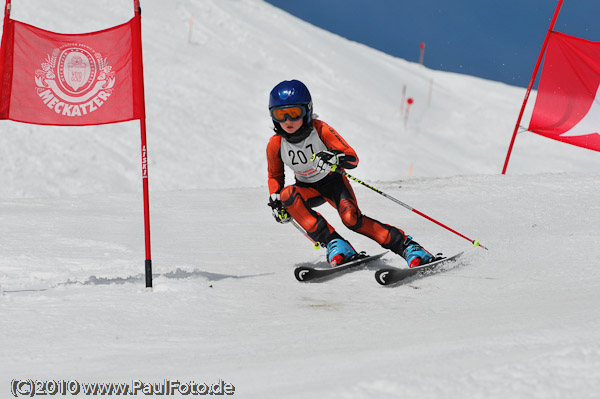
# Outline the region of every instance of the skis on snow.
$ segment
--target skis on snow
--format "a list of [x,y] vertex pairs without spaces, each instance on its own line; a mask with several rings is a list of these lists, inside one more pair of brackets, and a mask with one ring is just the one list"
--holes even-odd
[[[358,258],[351,261],[335,267],[325,268],[321,268],[310,266],[299,266],[294,270],[294,274],[297,280],[301,282],[306,282],[329,279],[343,274],[350,271],[357,270],[362,266],[369,262],[379,259],[388,252],[387,251],[376,255],[368,255],[362,251],[358,256]],[[403,269],[391,267],[381,268],[375,272],[375,278],[378,283],[382,285],[393,285],[413,276],[424,276],[434,272],[441,266],[455,261],[464,253],[461,252],[452,256],[442,258],[424,265],[411,268],[403,268]]]
[[358,268],[360,266],[380,258],[387,253],[387,251],[376,255],[368,255],[362,251],[358,256],[358,258],[338,266],[327,268],[317,268],[310,266],[302,266],[298,267],[294,270],[294,274],[297,280],[301,282],[307,282],[315,280],[324,279],[327,277],[333,277]]
[[396,284],[409,277],[420,275],[425,275],[435,270],[441,265],[456,261],[463,253],[463,252],[458,253],[458,254],[440,259],[436,261],[412,268],[398,269],[400,268],[384,268],[376,271],[375,278],[378,283],[382,285],[391,285]]

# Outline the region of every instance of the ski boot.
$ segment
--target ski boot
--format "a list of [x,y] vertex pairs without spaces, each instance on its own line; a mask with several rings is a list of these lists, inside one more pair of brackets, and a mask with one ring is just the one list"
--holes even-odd
[[334,267],[341,264],[351,260],[356,257],[357,253],[351,245],[347,241],[342,238],[336,238],[328,242],[327,247],[327,259],[331,266]]
[[404,243],[405,247],[401,255],[407,262],[409,267],[411,268],[428,263],[434,260],[434,256],[423,248],[423,247],[416,242],[412,240],[412,236],[408,236]]

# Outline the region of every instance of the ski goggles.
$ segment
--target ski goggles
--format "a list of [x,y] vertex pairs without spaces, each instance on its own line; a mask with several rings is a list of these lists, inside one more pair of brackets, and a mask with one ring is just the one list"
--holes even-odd
[[281,123],[288,119],[291,121],[296,121],[302,119],[306,114],[306,108],[301,105],[288,105],[284,106],[276,107],[270,109],[270,113],[273,120],[277,122]]

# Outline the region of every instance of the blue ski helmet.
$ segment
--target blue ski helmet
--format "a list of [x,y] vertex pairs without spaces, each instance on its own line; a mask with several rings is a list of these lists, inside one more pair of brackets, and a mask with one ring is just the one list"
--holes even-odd
[[302,105],[305,109],[306,113],[304,125],[310,125],[312,121],[312,99],[308,88],[301,82],[297,80],[282,81],[274,87],[270,93],[269,102],[269,109],[276,107],[290,105]]

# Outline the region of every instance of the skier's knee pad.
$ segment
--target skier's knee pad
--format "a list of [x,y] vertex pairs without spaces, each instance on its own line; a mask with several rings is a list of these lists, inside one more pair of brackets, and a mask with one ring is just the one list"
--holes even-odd
[[338,209],[340,217],[344,225],[350,229],[354,231],[360,228],[363,224],[363,217],[362,215],[353,203],[347,200],[342,200]]
[[294,186],[287,186],[282,189],[280,193],[280,198],[284,207],[287,207],[293,204],[297,196],[297,194]]

